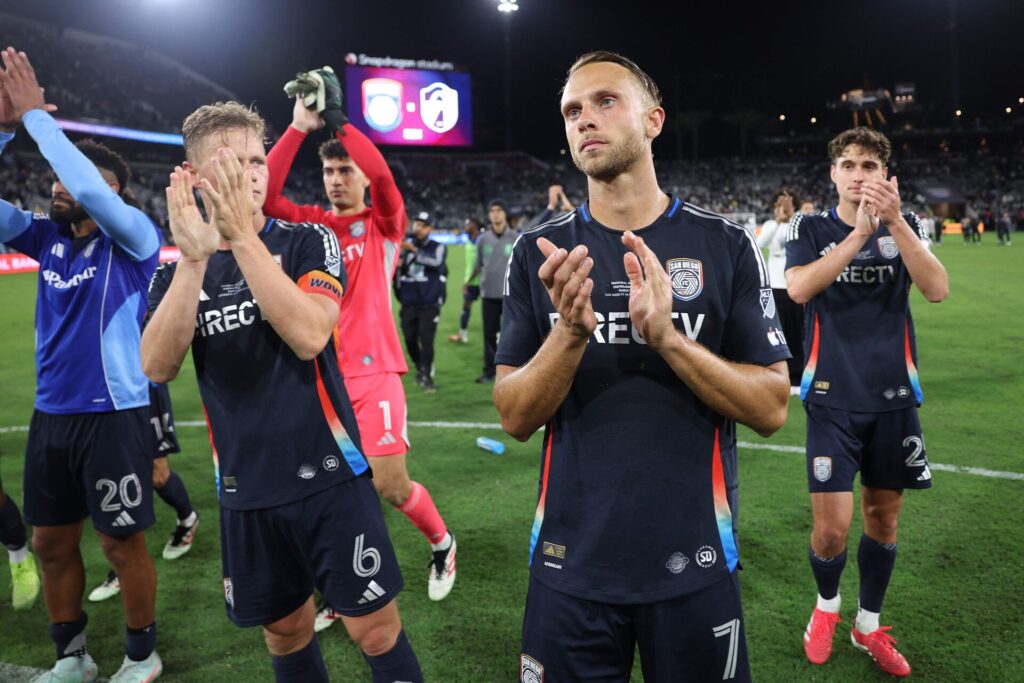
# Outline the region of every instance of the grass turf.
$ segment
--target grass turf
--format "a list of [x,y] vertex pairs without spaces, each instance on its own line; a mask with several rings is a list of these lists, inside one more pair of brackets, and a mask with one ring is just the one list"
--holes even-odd
[[[409,467],[414,478],[426,484],[459,542],[459,578],[453,593],[441,604],[426,599],[427,546],[402,515],[384,506],[407,586],[399,599],[403,620],[428,680],[488,682],[512,680],[517,674],[519,632],[527,582],[527,546],[537,490],[540,436],[523,445],[493,431],[509,448],[501,457],[476,449],[474,429],[412,427]],[[935,471],[932,491],[908,493],[902,519],[899,558],[885,604],[883,623],[890,623],[919,680],[935,681],[1010,681],[1024,678],[1022,611],[1024,605],[1022,507],[1023,482]],[[925,401],[921,413],[930,461],[1021,473],[1024,426],[1019,418],[1024,388],[1019,360],[1024,343],[1024,255],[1019,248],[1000,248],[991,242],[969,248],[951,241],[936,251],[950,272],[951,296],[942,305],[929,305],[913,294]],[[805,555],[811,522],[802,455],[745,449],[740,456],[742,582],[749,654],[755,681],[867,681],[887,678],[847,642],[857,596],[856,562],[850,561],[842,583],[845,605],[832,659],[825,667],[813,667],[804,658],[799,640],[816,595]],[[158,557],[173,524],[173,512],[157,500],[157,525],[147,534],[158,572],[159,645],[167,681],[274,680],[259,630],[235,628],[224,616],[215,492],[205,428],[179,428],[184,453],[170,457],[172,466],[182,476],[202,519],[193,551],[172,563]],[[479,306],[474,309],[468,347],[443,340],[456,326],[462,298],[454,280],[438,333],[437,394],[426,395],[406,378],[410,420],[497,422],[488,385],[473,384],[481,365]],[[33,320],[36,275],[0,277],[0,428],[29,424],[34,389]],[[43,605],[16,614],[10,607],[9,574],[0,570],[0,661],[47,668],[54,659]],[[87,603],[89,648],[106,676],[120,664],[124,630],[117,599],[96,605]],[[321,646],[333,680],[370,680],[367,667],[340,627],[321,633]],[[7,492],[20,502],[25,432],[0,431],[0,463]],[[203,420],[190,365],[171,386],[177,421]],[[798,400],[791,400],[788,424],[767,442],[741,427],[741,440],[786,445],[803,444],[804,416]],[[88,525],[82,545],[89,591],[108,569]],[[461,249],[450,250],[450,272],[461,273]],[[851,545],[861,532],[855,519]]]

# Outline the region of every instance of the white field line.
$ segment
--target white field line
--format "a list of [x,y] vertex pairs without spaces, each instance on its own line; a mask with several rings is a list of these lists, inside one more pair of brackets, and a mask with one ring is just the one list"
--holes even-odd
[[[1024,481],[1024,473],[993,470],[983,468],[935,463],[929,463],[930,468],[934,470],[962,474],[968,474],[990,478]],[[409,421],[410,427],[501,430],[500,423],[492,422],[430,421]],[[741,449],[759,450],[789,453],[804,453],[804,447],[740,441],[738,444]],[[206,423],[202,421],[177,421],[175,426],[193,428],[206,427]],[[23,426],[0,427],[0,434],[20,432],[28,432],[28,426]]]

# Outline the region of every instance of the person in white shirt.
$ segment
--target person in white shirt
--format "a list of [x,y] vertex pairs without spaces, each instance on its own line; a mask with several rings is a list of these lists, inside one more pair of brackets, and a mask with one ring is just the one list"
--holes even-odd
[[792,356],[787,362],[791,389],[791,394],[798,394],[804,358],[803,343],[804,330],[803,307],[791,300],[786,290],[785,268],[786,264],[786,244],[790,220],[795,212],[795,208],[799,203],[794,191],[784,187],[774,194],[774,220],[768,220],[761,227],[756,239],[757,247],[769,249],[768,267],[770,284],[779,316]]

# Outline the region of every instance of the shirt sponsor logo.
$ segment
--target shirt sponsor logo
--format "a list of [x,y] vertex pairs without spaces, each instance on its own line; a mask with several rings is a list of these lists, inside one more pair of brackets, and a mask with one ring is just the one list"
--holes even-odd
[[239,329],[244,326],[250,326],[261,320],[260,311],[254,299],[237,304],[231,304],[218,309],[214,309],[198,312],[196,320],[196,329],[201,337],[206,337]]
[[892,280],[895,274],[895,268],[891,265],[878,265],[862,266],[850,265],[845,268],[841,274],[837,277],[836,282],[856,284],[881,284],[886,282]]
[[682,301],[690,301],[699,296],[703,288],[703,266],[700,260],[688,258],[674,258],[667,262],[667,271],[670,278],[674,297]]
[[782,330],[774,327],[775,326],[770,326],[766,333],[767,339],[773,347],[786,344],[786,340]]
[[[591,341],[600,344],[647,344],[637,328],[632,324],[628,311],[618,311],[604,312],[594,311],[597,325],[591,336]],[[682,330],[690,340],[696,341],[706,318],[704,312],[692,317],[690,313],[673,311],[671,315],[672,320],[682,320]],[[554,312],[549,314],[549,321],[552,328],[556,325],[560,315]]]
[[545,541],[543,544],[543,549],[542,551],[544,555],[548,555],[560,559],[565,559],[566,548],[564,546]]
[[769,287],[764,289],[760,289],[759,301],[762,308],[764,318],[772,319],[776,314],[776,305],[772,291]]
[[332,454],[326,456],[323,460],[322,464],[325,471],[330,472],[334,472],[339,468],[340,464],[339,458]]
[[879,250],[883,257],[890,259],[896,258],[899,254],[899,250],[893,237],[889,236],[884,236],[877,239]]
[[666,568],[673,574],[679,574],[684,571],[689,562],[689,558],[680,552],[675,552],[670,557],[666,563]]
[[47,285],[59,290],[64,290],[79,286],[84,281],[94,278],[97,270],[96,266],[90,266],[80,273],[73,276],[69,280],[64,280],[59,273],[47,269],[43,271],[42,276]]
[[832,472],[832,457],[815,457],[813,460],[813,473],[816,479],[821,482],[826,482],[831,478]]
[[317,468],[315,466],[307,464],[302,464],[297,472],[297,476],[302,479],[307,480],[311,479],[315,476],[317,472]]
[[520,683],[543,683],[544,679],[544,666],[536,660],[522,652],[520,662],[521,666],[520,679]]
[[696,563],[702,568],[710,568],[717,562],[717,552],[714,547],[707,545],[699,547],[695,555]]

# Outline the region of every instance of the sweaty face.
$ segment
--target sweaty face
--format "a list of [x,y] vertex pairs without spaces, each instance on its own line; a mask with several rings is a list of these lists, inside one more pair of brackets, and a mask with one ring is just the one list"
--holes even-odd
[[369,181],[359,167],[350,158],[344,159],[330,158],[323,161],[323,180],[325,192],[331,205],[337,209],[344,210],[361,207],[364,203],[365,191],[369,185]]
[[200,142],[194,154],[194,171],[201,178],[206,178],[217,189],[217,178],[213,171],[211,160],[220,148],[225,147],[230,148],[245,170],[251,170],[251,189],[256,211],[260,211],[266,196],[266,190],[269,176],[263,140],[255,131],[245,128],[233,128],[210,134]]
[[835,185],[840,199],[848,203],[857,204],[861,201],[863,184],[869,181],[887,178],[887,171],[877,154],[857,145],[849,145],[843,151],[839,158],[835,160],[831,168],[831,178]]
[[626,68],[614,63],[599,62],[580,67],[567,81],[561,101],[561,109],[568,143],[574,163],[587,176],[598,180],[609,181],[633,168],[641,159],[650,154],[650,137],[645,121],[650,104],[644,96],[636,79]]

